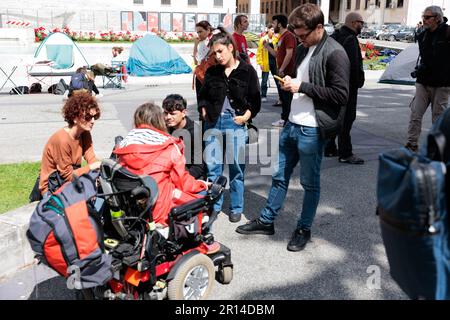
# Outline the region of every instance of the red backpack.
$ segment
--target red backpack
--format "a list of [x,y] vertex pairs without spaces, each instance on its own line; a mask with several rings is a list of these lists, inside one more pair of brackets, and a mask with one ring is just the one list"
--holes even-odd
[[88,288],[105,284],[112,277],[111,264],[111,257],[106,254],[103,245],[103,235],[97,219],[95,209],[89,209],[91,200],[97,193],[96,180],[98,173],[90,172],[65,184],[53,194],[42,199],[32,214],[27,235],[31,247],[39,259],[66,278],[70,278],[72,286],[67,287],[78,289]]

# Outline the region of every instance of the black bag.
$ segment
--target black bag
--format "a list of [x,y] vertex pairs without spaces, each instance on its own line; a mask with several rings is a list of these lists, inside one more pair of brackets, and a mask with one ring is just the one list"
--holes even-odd
[[55,93],[56,88],[57,84],[51,84],[53,85],[49,86],[48,91],[47,89],[48,93],[53,93],[51,94]]
[[51,85],[48,89],[48,93],[52,93],[58,95],[64,95],[65,91],[69,89],[69,88],[64,79],[60,79],[58,83],[56,84]]
[[[49,176],[48,181],[48,190],[52,193],[53,193],[57,190],[63,185],[65,181],[64,180],[61,176],[58,171],[55,171]],[[40,192],[39,187],[40,179],[40,175],[38,175],[32,190],[29,196],[29,198],[30,202],[39,201],[43,198]],[[79,166],[73,165],[73,169],[75,170],[81,167]]]
[[29,94],[36,93],[41,93],[42,91],[42,85],[39,83],[33,83],[30,88],[29,92],[31,93]]
[[29,87],[27,86],[20,86],[13,88],[10,92],[9,91],[10,95],[17,94],[29,94]]

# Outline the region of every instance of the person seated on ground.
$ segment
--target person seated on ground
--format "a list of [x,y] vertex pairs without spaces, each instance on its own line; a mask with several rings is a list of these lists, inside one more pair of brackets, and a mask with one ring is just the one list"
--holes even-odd
[[71,97],[73,93],[87,92],[92,95],[92,91],[97,96],[101,96],[98,89],[95,84],[95,73],[89,70],[85,67],[79,67],[74,75],[72,75],[69,87],[68,97]]
[[182,140],[168,134],[162,108],[152,103],[146,103],[137,108],[134,114],[134,127],[122,141],[114,152],[117,156],[120,164],[134,174],[151,176],[158,185],[159,193],[152,212],[154,222],[164,226],[168,226],[168,216],[172,208],[201,197],[198,193],[207,190],[209,184],[205,181],[197,180],[189,174],[185,167],[184,146]]
[[97,98],[102,97],[103,97],[102,93],[101,95],[96,85],[95,84],[95,75],[93,71],[89,70],[86,71],[86,75],[88,82],[88,90],[92,95],[92,91],[94,93]]
[[[78,176],[99,168],[100,163],[95,154],[91,135],[91,131],[94,125],[94,121],[99,119],[101,113],[99,107],[95,98],[88,93],[78,93],[69,98],[62,108],[62,114],[68,125],[60,129],[51,136],[44,148],[42,156],[39,189],[41,194],[44,195],[49,191],[49,177],[57,175],[64,181],[71,181],[74,174]],[[88,164],[81,166],[83,157]]]
[[205,167],[202,158],[203,151],[202,144],[201,127],[186,115],[187,101],[180,94],[169,94],[164,100],[162,104],[164,112],[165,122],[170,134],[177,137],[182,137],[187,151],[189,153],[185,153],[186,159],[186,168],[193,177],[197,179],[205,180],[206,176]]

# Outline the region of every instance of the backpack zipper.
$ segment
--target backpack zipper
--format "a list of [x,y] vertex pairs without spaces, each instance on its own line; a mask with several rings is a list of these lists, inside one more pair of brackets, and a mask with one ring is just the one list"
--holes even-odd
[[434,204],[434,201],[436,197],[436,194],[434,186],[436,181],[435,182],[434,175],[435,173],[433,169],[425,165],[420,165],[422,172],[425,184],[426,204],[428,211],[428,231],[430,234],[434,234],[438,231],[433,224],[436,219],[436,212]]

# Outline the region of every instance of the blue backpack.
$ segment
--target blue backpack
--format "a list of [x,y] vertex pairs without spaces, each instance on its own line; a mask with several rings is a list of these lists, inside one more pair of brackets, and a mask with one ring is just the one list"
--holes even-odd
[[447,129],[450,125],[450,109],[446,111],[434,125],[427,138],[427,142],[420,148],[420,153],[414,153],[405,148],[384,153],[379,156],[379,166],[377,186],[377,212],[379,216],[382,236],[386,251],[392,277],[406,294],[412,299],[450,299],[450,257],[448,235],[449,223],[447,214],[448,200],[446,195],[448,155],[446,140],[450,141]]
[[75,74],[71,76],[70,87],[71,90],[87,89],[87,80],[85,74],[81,73],[75,73]]

